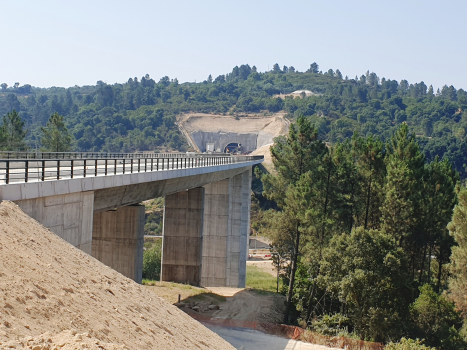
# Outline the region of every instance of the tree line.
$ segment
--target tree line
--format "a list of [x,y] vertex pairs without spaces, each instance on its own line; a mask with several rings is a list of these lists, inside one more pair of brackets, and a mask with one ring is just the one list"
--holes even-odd
[[[447,85],[438,90],[422,82],[412,84],[405,80],[398,81],[379,77],[376,73],[369,71],[359,77],[346,77],[339,69],[322,71],[317,63],[312,63],[307,71],[300,72],[293,67],[274,65],[272,71],[258,72],[255,66],[245,64],[234,67],[230,73],[215,77],[209,76],[205,81],[197,83],[181,83],[166,76],[156,80],[147,75],[140,78],[131,78],[125,83],[109,84],[99,81],[93,86],[62,88],[54,87],[46,89],[17,84],[10,88],[6,83],[0,92],[0,115],[5,115],[15,109],[24,121],[28,132],[25,141],[29,148],[40,147],[41,131],[52,114],[57,113],[62,116],[73,140],[72,149],[82,151],[128,152],[154,150],[186,150],[188,146],[175,123],[177,115],[188,112],[198,112],[228,114],[256,113],[260,114],[284,111],[294,121],[301,115],[310,117],[320,133],[320,137],[327,142],[341,142],[350,137],[357,131],[363,136],[375,135],[387,142],[400,123],[406,122],[411,132],[415,134],[420,147],[428,160],[433,161],[436,156],[448,158],[461,176],[465,178],[465,159],[467,155],[465,136],[467,125],[467,96],[465,91]],[[296,90],[310,90],[314,94],[297,97],[287,95]]]
[[[287,259],[282,275],[287,299],[284,323],[297,323],[330,335],[342,334],[380,342],[398,341],[402,337],[425,339],[427,345],[444,349],[461,349],[466,347],[467,326],[462,330],[462,315],[460,310],[466,311],[465,297],[467,256],[465,215],[467,208],[467,190],[460,185],[460,176],[447,158],[429,161],[423,153],[415,135],[410,133],[407,123],[402,123],[385,143],[378,137],[360,135],[357,131],[352,137],[341,142],[326,144],[320,136],[318,127],[312,123],[313,118],[299,117],[286,136],[277,138],[270,150],[276,173],[257,173],[263,182],[264,196],[277,205],[259,214],[260,231],[271,238],[275,256]],[[450,257],[455,253],[456,270],[451,270]]]
[[[70,151],[71,143],[72,139],[70,134],[64,123],[64,117],[55,112],[50,117],[45,127],[40,127],[41,137],[41,142],[42,146],[39,150],[49,152],[65,152]],[[24,127],[25,121],[21,119],[17,111],[13,109],[12,113],[7,113],[3,118],[0,128],[0,150],[7,151],[26,151],[29,150],[25,141],[25,137],[28,131]]]

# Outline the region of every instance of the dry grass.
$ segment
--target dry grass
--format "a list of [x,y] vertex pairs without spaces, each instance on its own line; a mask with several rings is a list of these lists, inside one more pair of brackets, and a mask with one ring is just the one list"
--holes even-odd
[[208,293],[210,292],[207,289],[196,287],[189,285],[175,283],[169,282],[161,282],[155,281],[143,280],[143,285],[158,296],[172,304],[178,302],[178,296],[180,293],[181,300],[198,295]]

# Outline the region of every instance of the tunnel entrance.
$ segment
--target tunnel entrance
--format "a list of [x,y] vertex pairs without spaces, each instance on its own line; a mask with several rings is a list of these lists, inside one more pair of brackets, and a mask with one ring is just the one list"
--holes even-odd
[[224,153],[237,154],[241,154],[243,150],[242,146],[240,143],[236,143],[234,142],[226,145],[224,149]]

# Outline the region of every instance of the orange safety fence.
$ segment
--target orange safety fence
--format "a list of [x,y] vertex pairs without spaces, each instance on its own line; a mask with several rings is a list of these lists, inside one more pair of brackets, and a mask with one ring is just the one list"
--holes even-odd
[[193,318],[203,323],[208,324],[225,327],[233,327],[254,329],[264,333],[291,339],[299,340],[304,342],[349,350],[381,350],[385,347],[383,344],[348,338],[341,336],[328,336],[298,327],[264,322],[249,321],[230,319],[211,318],[211,317],[190,313],[189,315]]

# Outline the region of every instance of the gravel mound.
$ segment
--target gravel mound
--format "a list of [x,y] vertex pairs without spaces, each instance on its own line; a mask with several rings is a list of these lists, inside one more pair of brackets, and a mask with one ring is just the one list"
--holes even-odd
[[175,307],[169,304],[146,289],[69,244],[28,216],[15,203],[4,201],[0,205],[0,348],[50,349],[234,349],[231,345]]

